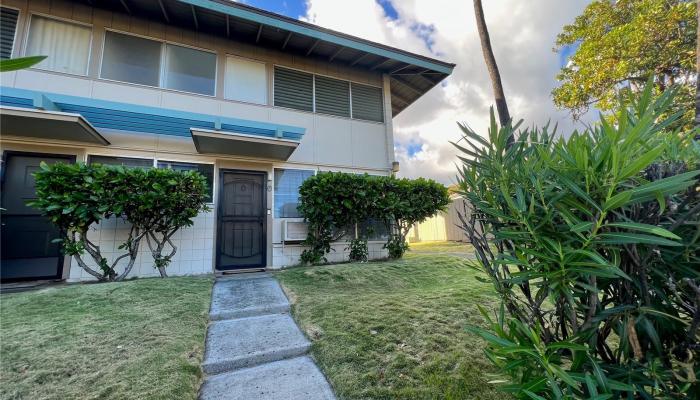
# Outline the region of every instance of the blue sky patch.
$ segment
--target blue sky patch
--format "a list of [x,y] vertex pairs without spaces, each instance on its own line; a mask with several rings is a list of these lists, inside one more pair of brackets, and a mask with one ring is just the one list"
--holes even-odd
[[394,7],[390,0],[376,0],[377,4],[379,4],[383,9],[386,16],[387,17],[392,20],[396,20],[400,17],[397,11]]
[[268,11],[280,14],[293,18],[298,19],[301,17],[306,15],[307,9],[306,2],[303,0],[285,0],[281,1],[277,0],[242,0],[242,3]]
[[410,158],[413,158],[416,154],[421,152],[423,149],[423,144],[419,142],[410,142],[405,146],[406,148],[407,153]]

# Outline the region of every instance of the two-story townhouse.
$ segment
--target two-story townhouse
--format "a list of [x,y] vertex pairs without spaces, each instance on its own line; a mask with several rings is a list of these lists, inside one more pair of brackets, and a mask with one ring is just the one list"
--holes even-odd
[[[298,263],[304,226],[296,209],[299,184],[320,170],[387,175],[396,169],[391,119],[449,75],[454,65],[341,33],[234,2],[222,0],[3,0],[0,11],[0,57],[5,58],[45,54],[48,58],[33,68],[0,74],[0,149],[2,153],[2,250],[1,273],[3,280],[52,279],[84,280],[90,278],[52,242],[59,232],[44,218],[25,204],[34,194],[32,173],[41,162],[80,162],[199,171],[208,178],[212,211],[198,216],[193,227],[182,229],[174,239],[179,251],[169,268],[170,275],[207,273],[259,268],[277,268]],[[89,235],[110,258],[115,256],[128,228],[121,220],[113,219],[102,221]],[[150,254],[143,253],[131,276],[156,275]],[[345,243],[337,243],[331,257],[336,261],[346,258]],[[370,256],[381,257],[383,240],[370,241]]]

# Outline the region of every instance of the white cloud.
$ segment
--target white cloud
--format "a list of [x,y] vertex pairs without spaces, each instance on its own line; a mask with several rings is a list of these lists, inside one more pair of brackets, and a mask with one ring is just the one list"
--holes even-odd
[[[307,14],[305,19],[316,24],[417,53],[439,58],[457,64],[453,74],[446,81],[445,85],[438,85],[394,119],[396,156],[401,163],[401,175],[410,177],[425,176],[447,183],[453,182],[455,172],[456,152],[449,142],[458,140],[461,136],[456,121],[463,121],[484,135],[488,122],[488,110],[493,101],[491,85],[483,59],[471,1],[437,0],[392,0],[400,18],[393,20],[386,17],[382,8],[373,0],[340,1],[336,0],[307,0]],[[588,2],[583,0],[560,1],[554,0],[488,0],[483,3],[492,43],[501,74],[511,114],[516,119],[524,119],[527,126],[542,125],[549,121],[559,124],[560,132],[571,131],[575,124],[567,113],[555,109],[549,93],[556,85],[555,76],[559,69],[559,56],[552,51],[555,39],[564,24],[569,23],[580,13]],[[418,25],[433,27],[431,50],[411,27]],[[423,143],[422,150],[410,156],[405,146],[415,142]]]

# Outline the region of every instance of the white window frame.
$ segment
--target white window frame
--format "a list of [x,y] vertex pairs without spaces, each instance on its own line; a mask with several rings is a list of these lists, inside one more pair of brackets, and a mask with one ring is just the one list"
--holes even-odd
[[[29,35],[31,31],[31,24],[34,16],[75,25],[86,27],[90,29],[90,37],[88,45],[88,56],[86,64],[86,69],[84,74],[76,74],[58,71],[54,71],[34,66],[29,68],[31,70],[74,76],[78,76],[85,77],[89,76],[90,65],[92,60],[92,50],[94,38],[94,26],[91,24],[79,21],[38,12],[30,12],[27,22],[24,28],[25,30],[24,35],[24,42],[22,48],[22,53],[24,56],[28,56],[26,53],[29,40]],[[18,25],[19,23],[19,14],[18,16]],[[16,29],[15,35],[17,35],[17,31]],[[14,49],[14,42],[13,44],[13,51]]]
[[275,166],[274,168],[273,166],[272,177],[272,217],[278,219],[290,220],[295,221],[299,221],[303,220],[303,217],[283,217],[277,216],[276,210],[275,199],[275,176],[276,170],[289,170],[308,171],[312,171],[314,177],[319,173],[318,169],[309,168],[293,167]]
[[[213,50],[184,44],[177,42],[171,41],[111,28],[105,28],[102,37],[102,43],[97,77],[100,80],[141,87],[152,88],[179,93],[197,96],[202,96],[210,98],[217,98],[219,63],[219,55],[217,51]],[[160,43],[159,66],[159,79],[158,86],[149,85],[123,81],[106,78],[102,76],[102,68],[104,56],[107,32],[111,32],[153,41],[154,42]],[[166,68],[166,59],[166,46],[167,44],[214,54],[216,58],[214,80],[214,94],[205,94],[168,88],[164,87]]]
[[[269,78],[267,68],[268,63],[262,60],[245,57],[241,56],[231,53],[224,53],[224,81],[222,97],[224,100],[234,102],[259,106],[267,106],[269,103],[269,91],[270,85]],[[229,57],[261,64],[265,67],[265,100],[263,103],[259,103],[233,99],[226,97],[226,88],[228,75],[227,72],[228,59]]]
[[[382,109],[384,110],[384,104],[385,95],[383,86],[371,84],[354,80],[350,80],[327,74],[321,74],[280,64],[273,63],[272,66],[271,90],[272,98],[271,105],[276,108],[291,110],[298,112],[317,114],[333,118],[349,119],[352,120],[375,124],[386,124],[386,118],[384,117],[382,122],[368,120],[357,118],[353,118],[352,107],[352,83],[376,88],[381,90],[382,100]],[[274,97],[275,93],[275,78],[274,69],[275,67],[311,74],[313,78],[312,97],[312,103],[313,111],[307,111],[286,107],[276,106]],[[350,116],[348,117],[316,112],[316,95],[315,80],[316,76],[325,77],[346,82],[348,82],[349,88],[349,92]]]

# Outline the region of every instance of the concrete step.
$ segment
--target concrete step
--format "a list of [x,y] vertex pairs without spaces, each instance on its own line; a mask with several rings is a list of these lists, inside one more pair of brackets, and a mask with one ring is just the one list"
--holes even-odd
[[268,315],[212,322],[208,328],[205,357],[202,367],[206,374],[217,374],[238,369],[299,356],[305,354],[310,346],[310,342],[306,339],[289,314],[274,314]]
[[323,375],[309,357],[304,356],[286,360],[274,362],[209,377],[204,383],[200,391],[200,400],[248,400],[252,399],[261,400],[331,400],[335,399],[332,389]]
[[212,302],[210,310],[210,319],[215,321],[229,319],[277,313],[289,312],[289,303],[277,281],[268,275],[254,275],[249,277],[242,277],[217,279],[213,289]]

